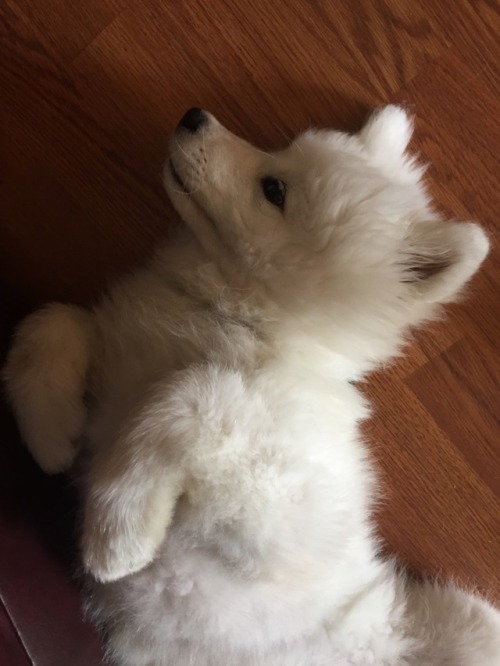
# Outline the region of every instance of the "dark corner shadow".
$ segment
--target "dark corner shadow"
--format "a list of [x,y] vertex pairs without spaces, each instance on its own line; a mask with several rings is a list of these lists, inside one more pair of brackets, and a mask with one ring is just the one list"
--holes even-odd
[[[72,568],[76,553],[75,538],[76,495],[68,479],[60,475],[50,478],[40,470],[22,444],[14,419],[6,402],[4,388],[0,386],[0,469],[2,469],[0,487],[0,522],[4,530],[14,533],[21,524],[36,532],[46,548],[51,551],[61,566],[69,572]],[[31,308],[32,303],[9,303],[7,297],[2,297],[2,307],[0,311],[0,368],[3,365],[15,325]],[[9,534],[0,534],[0,542],[4,539],[9,539]]]

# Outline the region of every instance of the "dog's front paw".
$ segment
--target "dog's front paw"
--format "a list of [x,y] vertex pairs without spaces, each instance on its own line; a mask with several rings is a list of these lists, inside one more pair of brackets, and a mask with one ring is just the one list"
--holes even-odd
[[87,525],[82,538],[82,555],[84,569],[100,582],[112,582],[139,571],[152,562],[156,553],[156,545],[142,535],[133,535],[125,531],[119,535],[116,531],[113,535],[108,526],[102,528],[96,524],[93,528]]
[[110,582],[139,571],[152,562],[165,538],[168,526],[171,521],[177,499],[182,494],[185,473],[178,467],[167,468],[154,457],[139,468],[136,462],[136,451],[117,446],[102,450],[94,459],[88,478],[81,545],[84,569],[99,581]]
[[122,487],[110,485],[90,493],[86,506],[81,544],[84,569],[98,580],[102,582],[114,581],[141,570],[153,561],[165,537],[167,527],[170,521],[178,492],[178,484],[172,479],[148,493],[138,492],[124,492]]

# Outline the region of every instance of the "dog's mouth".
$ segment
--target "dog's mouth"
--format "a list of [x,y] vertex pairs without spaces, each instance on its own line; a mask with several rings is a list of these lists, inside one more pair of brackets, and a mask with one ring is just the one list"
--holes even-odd
[[175,183],[178,185],[185,194],[190,194],[190,191],[181,178],[175,168],[171,159],[169,159],[169,165],[170,171]]
[[165,163],[165,171],[167,166],[173,181],[179,188],[179,192],[188,195],[191,208],[194,208],[204,219],[214,231],[217,231],[217,225],[214,219],[211,215],[205,208],[196,195],[196,188],[194,192],[185,183],[175,168],[172,158],[170,156]]

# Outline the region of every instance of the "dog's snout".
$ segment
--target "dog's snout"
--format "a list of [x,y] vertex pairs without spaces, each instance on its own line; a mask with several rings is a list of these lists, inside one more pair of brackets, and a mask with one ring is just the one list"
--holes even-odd
[[178,127],[193,133],[197,132],[200,128],[208,122],[208,114],[200,108],[194,107],[188,110],[181,119],[179,123]]

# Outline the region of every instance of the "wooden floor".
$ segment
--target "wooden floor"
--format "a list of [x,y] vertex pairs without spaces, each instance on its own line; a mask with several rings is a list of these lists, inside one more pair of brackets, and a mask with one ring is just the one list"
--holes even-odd
[[[428,179],[441,211],[456,219],[478,219],[491,233],[494,249],[465,304],[451,309],[448,319],[418,335],[406,359],[368,381],[366,389],[376,405],[376,415],[366,429],[382,471],[386,500],[379,513],[380,530],[389,547],[416,571],[450,575],[500,600],[500,507],[499,376],[500,280],[498,175],[500,146],[499,5],[493,0],[278,0],[274,1],[188,0],[3,0],[0,6],[0,280],[2,318],[52,298],[88,303],[111,277],[141,262],[167,229],[174,214],[161,188],[160,173],[168,135],[187,106],[198,105],[209,109],[234,130],[260,145],[280,147],[296,132],[315,124],[355,130],[372,107],[395,101],[405,103],[417,116],[414,146],[430,164]],[[30,498],[33,505],[44,500],[43,494]]]

